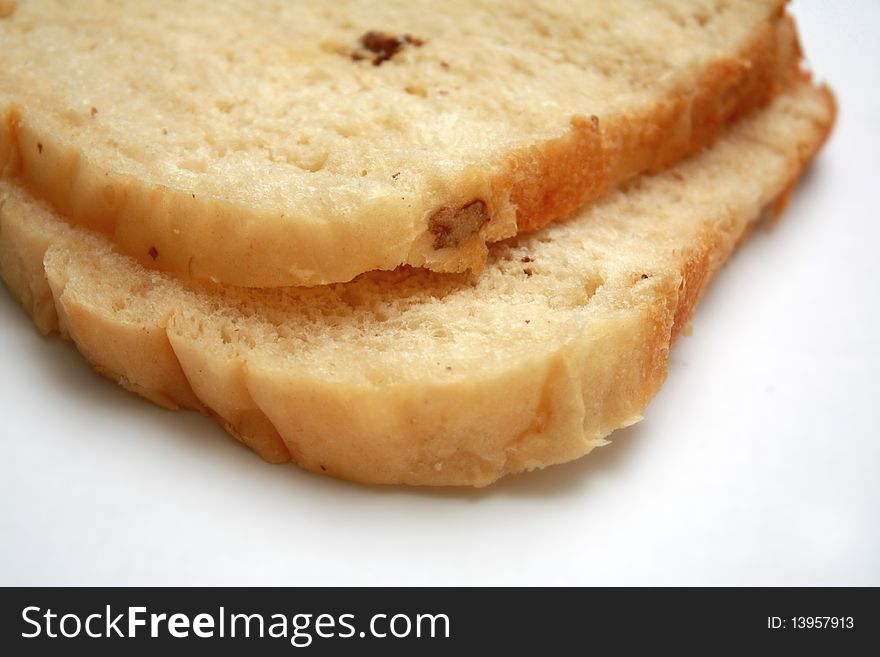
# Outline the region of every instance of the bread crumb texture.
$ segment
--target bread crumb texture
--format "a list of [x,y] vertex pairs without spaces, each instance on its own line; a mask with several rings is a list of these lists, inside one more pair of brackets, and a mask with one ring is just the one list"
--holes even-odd
[[199,283],[150,270],[118,252],[108,238],[67,224],[44,203],[9,182],[0,182],[0,274],[43,332],[57,331],[72,340],[97,370],[166,408],[195,408],[215,417],[233,435],[271,462],[293,461],[309,470],[364,483],[485,486],[502,476],[575,459],[602,444],[611,430],[635,422],[666,376],[669,345],[688,320],[706,284],[753,222],[792,186],[829,132],[835,110],[831,93],[803,81],[778,97],[768,109],[738,123],[718,145],[660,174],[642,177],[596,202],[574,219],[495,245],[483,275],[444,275],[412,268],[365,274],[348,283],[308,288],[251,289]]
[[[75,224],[99,230],[145,266],[201,280],[264,287],[344,282],[363,272],[406,264],[450,273],[481,269],[487,259],[487,244],[568,216],[624,178],[664,167],[713,141],[731,120],[767,102],[797,66],[798,42],[781,0],[653,0],[649,2],[518,0],[280,1],[0,0],[0,169]],[[447,220],[438,233],[435,216]]]

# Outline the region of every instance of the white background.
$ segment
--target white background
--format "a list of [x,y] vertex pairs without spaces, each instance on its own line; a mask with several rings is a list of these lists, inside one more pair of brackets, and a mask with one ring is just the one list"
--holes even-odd
[[719,275],[696,315],[693,337],[683,338],[673,351],[669,380],[638,426],[614,434],[613,443],[574,463],[507,479],[483,491],[361,487],[305,473],[292,466],[270,466],[231,440],[211,421],[195,414],[165,412],[95,375],[69,344],[41,338],[5,291],[0,292],[0,449],[0,584],[53,585],[285,584],[723,584],[880,585],[880,425],[878,421],[880,284],[880,1],[797,3],[793,6],[813,69],[836,89],[841,107],[838,128],[777,227],[759,230]]

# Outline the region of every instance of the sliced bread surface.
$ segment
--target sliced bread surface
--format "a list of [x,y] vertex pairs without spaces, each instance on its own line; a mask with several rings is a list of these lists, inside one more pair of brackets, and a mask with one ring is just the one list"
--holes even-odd
[[74,224],[102,231],[145,266],[200,280],[259,287],[319,284],[349,280],[363,272],[406,264],[450,273],[482,268],[487,244],[568,216],[618,182],[643,171],[656,171],[713,141],[730,121],[767,102],[796,68],[800,55],[795,32],[782,0],[521,1],[246,1],[20,0],[0,20],[0,168]]
[[830,130],[835,109],[831,93],[802,82],[778,97],[768,109],[739,123],[723,142],[663,173],[644,177],[602,199],[576,218],[492,247],[489,265],[481,275],[444,275],[416,269],[368,273],[349,283],[310,288],[247,289],[188,282],[143,267],[117,252],[107,238],[66,224],[45,205],[9,183],[0,183],[0,273],[43,332],[57,331],[74,342],[97,370],[161,405],[197,409],[215,416],[230,432],[270,462],[293,461],[310,470],[360,482],[483,486],[504,475],[575,459],[601,445],[612,430],[636,421],[666,376],[670,344],[688,320],[708,280],[764,211],[780,205]]

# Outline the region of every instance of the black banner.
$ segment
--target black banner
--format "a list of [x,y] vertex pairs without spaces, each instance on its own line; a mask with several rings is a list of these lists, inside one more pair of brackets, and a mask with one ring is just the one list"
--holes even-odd
[[44,589],[4,589],[0,620],[5,655],[53,652],[71,648],[88,650],[88,654],[191,654],[194,649],[207,649],[224,654],[324,654],[367,653],[436,655],[481,648],[515,653],[565,654],[607,647],[626,652],[654,648],[698,650],[711,654],[722,648],[811,649],[836,652],[874,644],[878,637],[880,598],[876,589],[328,589],[253,588],[193,589]]

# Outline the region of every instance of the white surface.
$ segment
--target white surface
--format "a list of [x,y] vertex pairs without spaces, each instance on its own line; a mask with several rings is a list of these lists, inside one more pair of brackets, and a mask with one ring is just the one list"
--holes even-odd
[[262,462],[202,416],[162,411],[93,374],[70,345],[41,338],[5,292],[0,293],[0,341],[4,355],[0,378],[0,524],[0,584],[286,584],[880,584],[880,426],[877,419],[880,304],[880,201],[880,99],[876,69],[880,61],[880,2],[795,3],[806,51],[820,78],[831,80],[842,106],[837,130],[776,228],[759,231],[721,273],[698,311],[693,336],[682,339],[673,352],[669,380],[638,426],[615,434],[614,443],[575,463],[513,478],[481,492],[365,488]]

